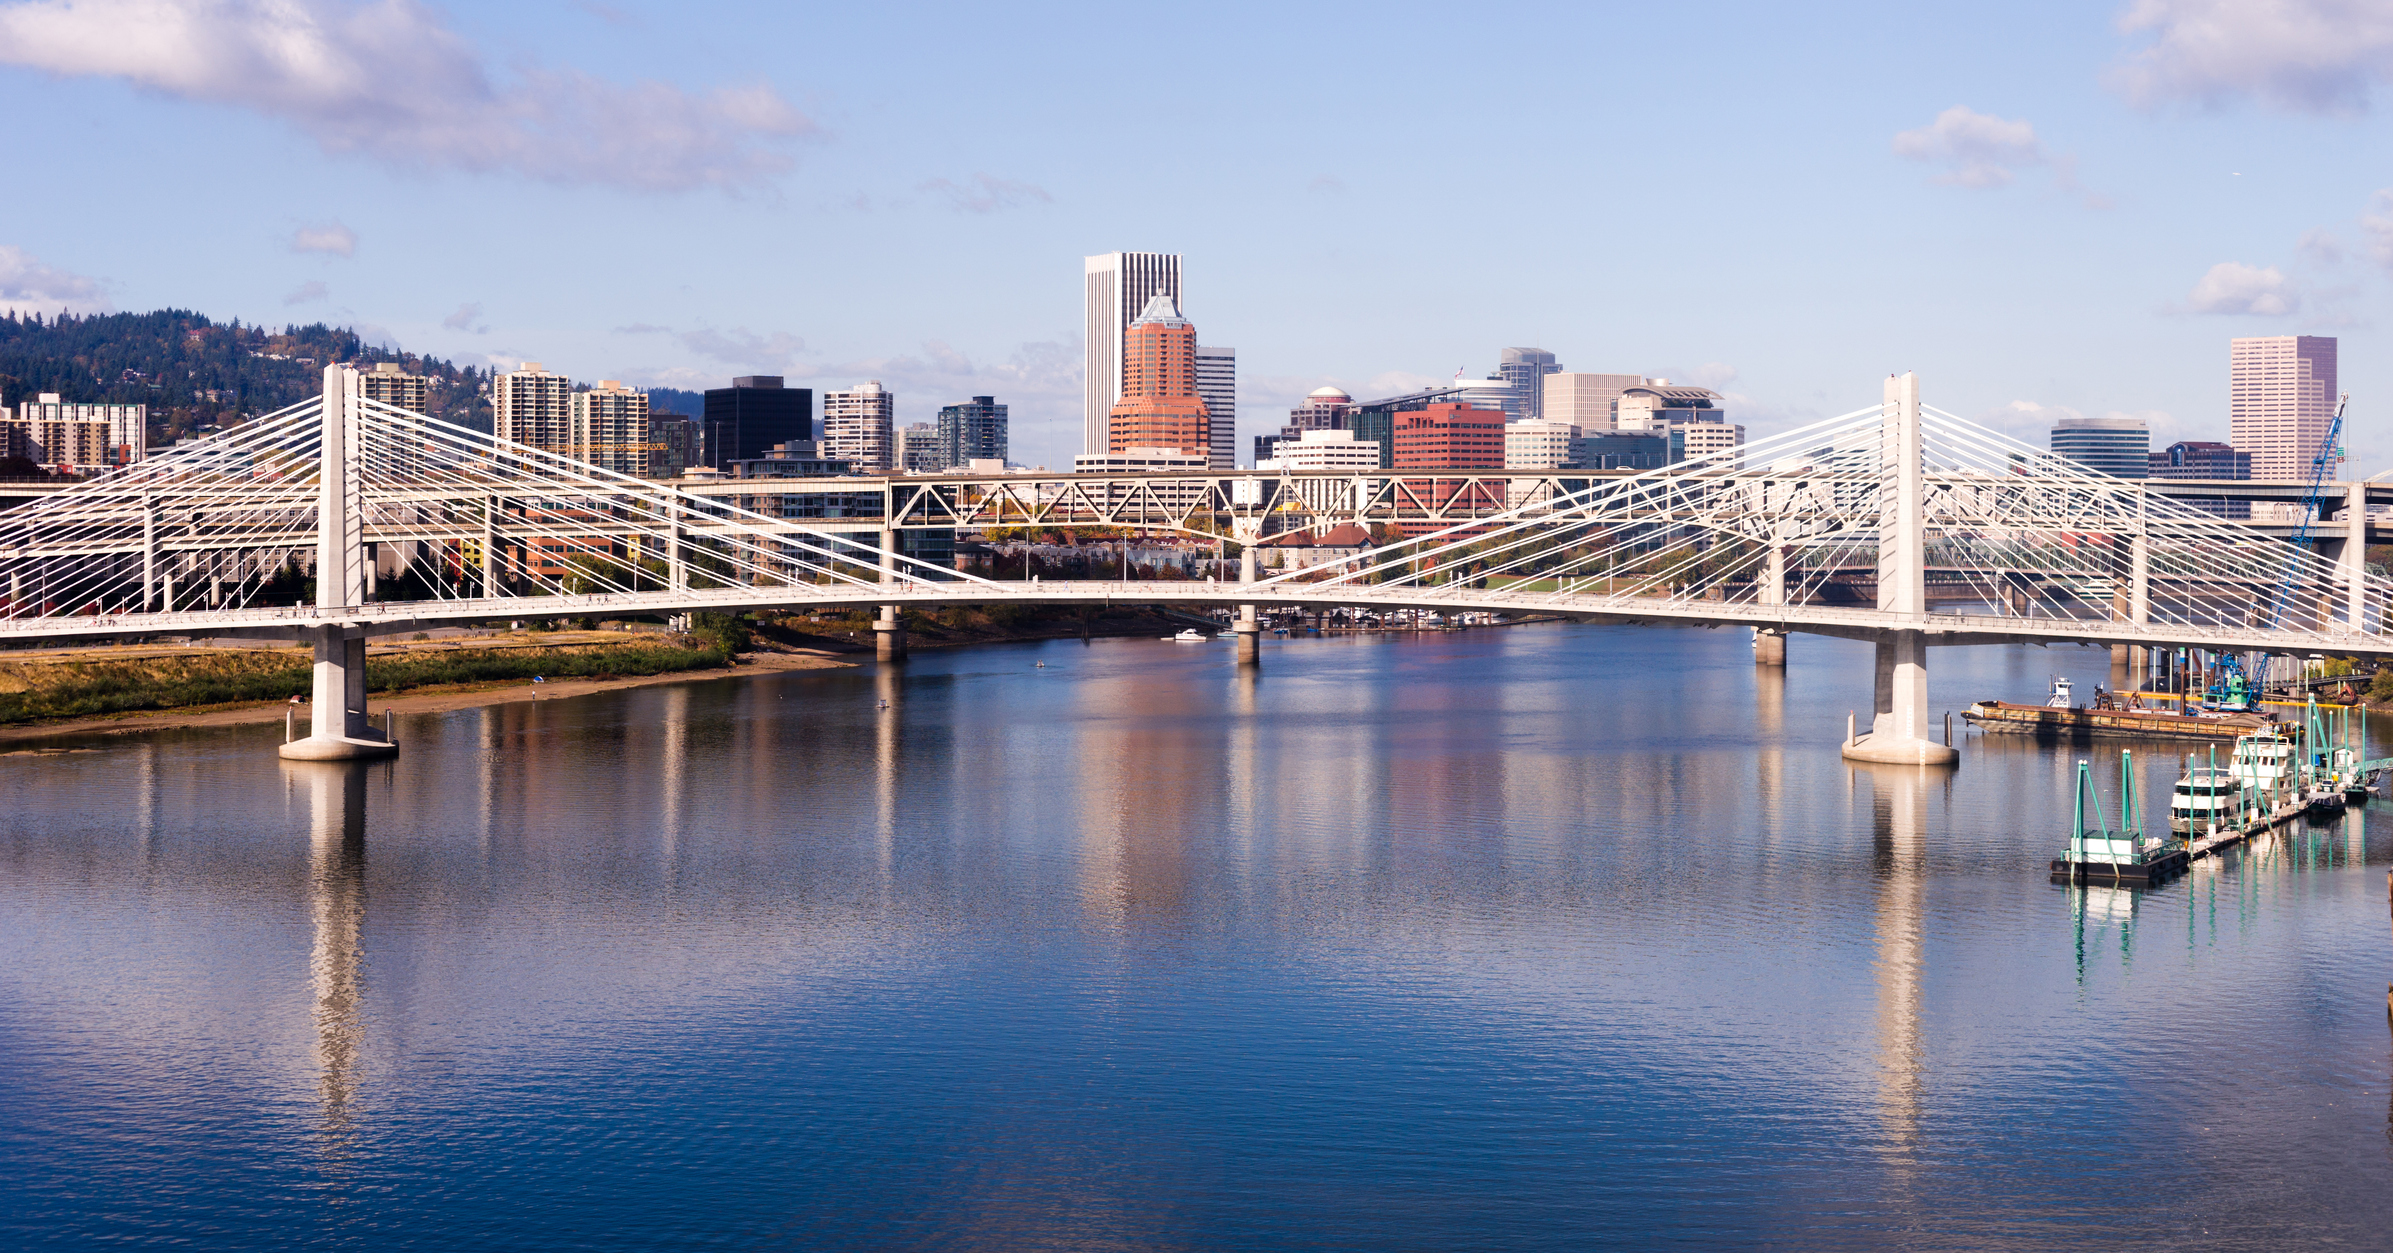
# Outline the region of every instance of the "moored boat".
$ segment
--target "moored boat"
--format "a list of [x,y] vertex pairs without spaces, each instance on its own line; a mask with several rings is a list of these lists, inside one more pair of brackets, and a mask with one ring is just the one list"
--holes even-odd
[[2169,811],[2169,828],[2174,833],[2188,835],[2213,833],[2236,825],[2241,808],[2242,786],[2232,768],[2207,765],[2191,767],[2177,782],[2172,792]]
[[2255,709],[2185,713],[2145,705],[2139,696],[2120,697],[2098,691],[2091,705],[2076,704],[2070,679],[2054,678],[2052,694],[2044,705],[2027,705],[2001,701],[1978,701],[1963,712],[1964,721],[1984,732],[2034,735],[2047,740],[2082,740],[2103,736],[2228,742],[2257,730],[2278,725],[2267,712]]

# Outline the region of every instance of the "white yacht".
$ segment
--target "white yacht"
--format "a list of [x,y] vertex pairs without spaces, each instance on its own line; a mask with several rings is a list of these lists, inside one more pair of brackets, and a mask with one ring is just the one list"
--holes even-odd
[[1202,643],[1209,642],[1209,637],[1192,628],[1185,628],[1173,636],[1164,638],[1170,642],[1189,643]]
[[2272,794],[2280,801],[2289,799],[2296,783],[2294,749],[2291,739],[2272,730],[2238,736],[2230,767],[2242,791],[2263,803]]
[[2241,811],[2242,783],[2230,767],[2205,765],[2192,767],[2177,782],[2172,792],[2169,813],[2169,827],[2172,832],[2192,836],[2205,835],[2236,826]]

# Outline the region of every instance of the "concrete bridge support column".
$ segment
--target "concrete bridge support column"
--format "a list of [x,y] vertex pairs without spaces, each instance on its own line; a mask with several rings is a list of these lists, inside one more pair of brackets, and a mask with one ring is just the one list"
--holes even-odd
[[[362,603],[364,587],[362,520],[357,514],[357,375],[335,365],[324,370],[323,429],[319,470],[317,588],[319,610],[334,610]],[[396,755],[397,746],[370,728],[367,718],[364,630],[354,624],[331,622],[309,628],[314,644],[313,690],[309,736],[282,745],[281,757],[302,760],[355,760]]]
[[2346,593],[2344,617],[2347,628],[2355,633],[2368,631],[2366,597],[2366,521],[2367,515],[2366,486],[2364,482],[2354,482],[2348,485],[2344,510],[2347,533],[2340,565]]
[[[885,604],[880,607],[880,618],[874,623],[876,659],[883,662],[903,661],[907,655],[907,633],[898,605]],[[896,582],[895,555],[897,532],[885,527],[880,533],[879,581],[885,585]]]
[[[1233,626],[1237,663],[1243,666],[1260,665],[1259,645],[1261,629],[1253,603],[1239,605],[1239,615]],[[1242,549],[1241,582],[1250,584],[1256,581],[1257,567],[1254,548],[1250,545]]]
[[[1765,556],[1765,566],[1757,592],[1757,600],[1761,605],[1777,606],[1785,603],[1786,547],[1773,535]],[[1787,632],[1763,627],[1756,629],[1754,640],[1754,662],[1758,665],[1783,667],[1786,663]]]
[[1753,643],[1755,665],[1781,667],[1786,665],[1787,633],[1765,627],[1756,628]]
[[[1894,490],[1883,493],[1879,532],[1878,607],[1888,618],[1917,621],[1925,618],[1925,498],[1918,379],[1908,373],[1886,380],[1880,468]],[[1896,628],[1882,633],[1877,640],[1872,724],[1870,731],[1843,745],[1842,754],[1850,760],[1900,764],[1948,764],[1957,760],[1957,751],[1929,738],[1925,639],[1920,630]]]

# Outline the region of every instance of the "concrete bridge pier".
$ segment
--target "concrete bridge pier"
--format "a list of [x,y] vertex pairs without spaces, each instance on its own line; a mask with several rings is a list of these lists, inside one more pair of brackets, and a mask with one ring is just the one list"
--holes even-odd
[[1756,628],[1753,643],[1755,665],[1783,668],[1786,664],[1787,632],[1764,627]]
[[[1252,602],[1239,605],[1239,615],[1233,626],[1237,663],[1242,666],[1259,666],[1261,625],[1257,618],[1257,607]],[[1256,581],[1257,567],[1254,548],[1250,545],[1242,549],[1241,582],[1250,584]]]
[[1948,765],[1958,762],[1958,750],[1931,739],[1926,676],[1926,646],[1921,631],[1889,631],[1876,640],[1873,717],[1867,730],[1845,743],[1841,754],[1850,761],[1918,765]]
[[[363,602],[365,588],[362,519],[355,508],[358,396],[357,375],[333,365],[324,371],[317,514],[317,592],[319,609],[337,610]],[[315,646],[310,735],[284,743],[279,755],[294,760],[356,760],[395,756],[398,746],[370,727],[366,702],[366,646],[364,629],[356,624],[335,621],[309,628]]]
[[[883,662],[903,661],[907,655],[907,633],[898,605],[886,604],[880,607],[880,617],[873,624],[876,660]],[[880,550],[879,581],[885,585],[896,581],[895,560],[897,534],[894,529],[884,528],[880,533]]]

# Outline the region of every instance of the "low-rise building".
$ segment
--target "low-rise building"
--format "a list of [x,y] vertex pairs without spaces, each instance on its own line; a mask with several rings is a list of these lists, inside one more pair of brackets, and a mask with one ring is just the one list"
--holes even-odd
[[1379,468],[1380,450],[1376,442],[1358,441],[1350,430],[1304,430],[1299,438],[1275,440],[1272,457],[1256,463],[1256,470],[1279,470],[1303,474],[1347,474],[1376,472]]
[[1077,455],[1074,459],[1074,474],[1112,474],[1168,472],[1202,472],[1210,467],[1209,450],[1185,451],[1176,447],[1131,447],[1112,452]]
[[1258,564],[1268,569],[1287,570],[1323,567],[1342,572],[1360,569],[1377,546],[1367,529],[1355,523],[1342,523],[1322,531],[1302,530],[1271,537],[1255,545]]
[[[2204,441],[2179,441],[2163,451],[2148,453],[2147,476],[2152,479],[2246,481],[2252,478],[2252,455],[2229,444]],[[2215,516],[2238,520],[2249,520],[2252,515],[2252,501],[2217,499],[2191,500],[2180,498],[2181,503]]]
[[1508,423],[1505,428],[1505,468],[1512,470],[1545,470],[1558,468],[1571,460],[1572,441],[1580,436],[1579,428],[1567,422],[1553,419],[1529,418]]
[[1395,413],[1393,427],[1393,468],[1398,469],[1505,469],[1505,423],[1502,411],[1458,402],[1440,402],[1421,409]]

